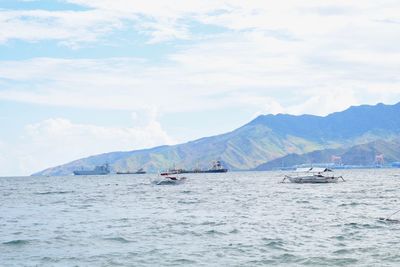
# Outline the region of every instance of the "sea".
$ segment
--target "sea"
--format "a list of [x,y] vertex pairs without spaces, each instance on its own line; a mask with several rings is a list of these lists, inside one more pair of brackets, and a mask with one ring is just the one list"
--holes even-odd
[[369,170],[337,170],[335,175],[342,175],[346,181],[333,184],[298,184],[280,183],[287,172],[230,172],[223,174],[187,174],[186,183],[175,185],[158,185],[153,182],[159,178],[154,174],[136,175],[42,177],[0,177],[0,266],[233,266],[400,266],[400,222],[400,213],[393,215],[390,221],[381,220],[400,210],[400,169],[373,169]]

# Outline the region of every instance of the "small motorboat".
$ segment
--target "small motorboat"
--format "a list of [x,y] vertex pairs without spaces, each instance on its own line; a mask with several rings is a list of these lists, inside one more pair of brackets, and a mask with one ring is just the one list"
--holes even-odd
[[174,175],[182,173],[182,170],[180,169],[169,169],[169,170],[159,173],[159,175],[164,176]]
[[285,175],[284,180],[283,178],[282,183],[288,181],[292,183],[335,183],[339,181],[340,180],[345,181],[343,177],[341,176],[335,176],[332,174],[333,170],[326,168],[316,168],[312,167],[310,168],[300,168],[296,169],[293,175]]
[[174,172],[175,173],[161,173],[162,179],[158,181],[154,182],[158,185],[175,185],[180,184],[185,182],[187,178],[185,177],[179,177],[175,174],[178,174]]

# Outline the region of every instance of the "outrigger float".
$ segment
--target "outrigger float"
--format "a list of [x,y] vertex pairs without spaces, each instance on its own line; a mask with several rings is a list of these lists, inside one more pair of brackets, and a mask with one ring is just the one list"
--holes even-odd
[[334,172],[330,169],[326,168],[317,168],[312,167],[308,168],[300,168],[296,169],[293,175],[285,175],[284,180],[283,178],[282,183],[288,182],[295,183],[336,183],[340,180],[344,182],[345,182],[344,178],[341,176],[335,176],[330,173]]

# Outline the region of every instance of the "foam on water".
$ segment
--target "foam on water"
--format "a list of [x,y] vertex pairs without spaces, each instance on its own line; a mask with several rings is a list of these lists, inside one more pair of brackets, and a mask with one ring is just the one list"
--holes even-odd
[[284,172],[252,172],[217,174],[189,174],[185,183],[171,186],[158,186],[152,183],[156,177],[149,175],[134,175],[83,177],[36,177],[0,178],[0,261],[2,266],[227,266],[264,266],[269,265],[292,266],[400,266],[400,234],[399,213],[388,220],[382,220],[400,208],[400,170],[362,170],[340,171],[337,175],[343,175],[347,182],[335,184],[280,184]]

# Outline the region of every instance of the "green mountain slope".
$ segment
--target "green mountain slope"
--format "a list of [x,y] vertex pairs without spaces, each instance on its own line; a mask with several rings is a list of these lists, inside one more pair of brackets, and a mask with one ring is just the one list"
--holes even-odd
[[155,171],[173,166],[180,168],[209,167],[210,162],[214,160],[221,160],[225,166],[232,170],[251,169],[256,167],[263,163],[279,158],[292,153],[301,154],[328,148],[348,147],[356,144],[360,144],[379,139],[389,139],[400,136],[400,103],[396,105],[384,105],[352,107],[345,111],[336,113],[323,117],[307,115],[297,116],[279,114],[275,115],[260,116],[249,123],[229,133],[200,139],[186,143],[172,146],[163,146],[149,149],[126,152],[112,152],[77,160],[70,163],[45,170],[35,175],[66,175],[71,174],[73,170],[84,168],[92,168],[97,165],[109,163],[114,171],[134,170],[142,167],[149,171]]

